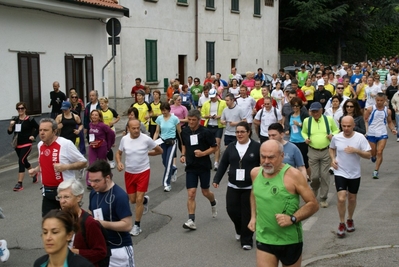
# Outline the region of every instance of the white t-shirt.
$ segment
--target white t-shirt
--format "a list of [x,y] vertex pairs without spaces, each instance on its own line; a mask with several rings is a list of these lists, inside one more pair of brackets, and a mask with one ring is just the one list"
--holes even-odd
[[92,111],[97,109],[98,103],[97,101],[95,104],[91,104],[90,107],[90,112],[89,113],[93,112]]
[[284,94],[282,90],[273,90],[271,94],[271,96],[275,101],[276,99],[277,104],[277,108],[280,110],[282,109],[282,105],[284,98]]
[[241,159],[242,159],[246,152],[248,148],[251,141],[249,138],[249,141],[245,144],[240,144],[238,141],[236,144],[236,148],[239,155]]
[[240,91],[240,87],[237,86],[236,88],[230,87],[229,89],[229,93],[232,93],[236,99],[237,98],[240,96],[239,91]]
[[199,99],[198,104],[199,107],[202,107],[205,102],[209,100],[210,100],[210,98],[205,96],[206,95],[202,95]]
[[381,87],[374,85],[371,87],[370,87],[367,85],[365,89],[366,99],[365,108],[375,105],[375,97],[377,93],[382,92]]
[[[254,118],[261,121],[260,128],[260,134],[265,137],[268,137],[268,127],[273,123],[275,123],[281,120],[282,118],[281,112],[277,109],[276,108],[277,120],[276,118],[274,110],[275,108],[273,107],[269,110],[271,111],[267,111],[264,107],[263,110],[263,114],[262,111],[262,109],[259,110]],[[262,118],[261,117],[261,112],[262,114]]]
[[247,98],[238,97],[236,100],[239,107],[243,110],[246,115],[245,115],[247,123],[252,123],[253,120],[252,111],[254,108],[256,104],[256,101],[250,96],[245,97]]
[[[214,102],[210,101],[210,116],[217,115],[218,115],[218,105],[219,105],[218,101]],[[218,124],[218,123],[217,119],[209,119],[208,124],[209,125],[213,126],[217,126]]]
[[355,179],[361,177],[361,173],[360,156],[355,153],[350,154],[345,152],[344,149],[349,146],[353,147],[362,151],[370,151],[371,148],[366,138],[361,134],[355,131],[352,137],[348,138],[344,136],[343,132],[333,136],[329,147],[336,150],[336,158],[338,169],[334,171],[334,175],[341,176],[348,179]]
[[149,151],[154,149],[158,145],[151,138],[146,135],[142,134],[136,139],[131,138],[130,133],[121,139],[119,147],[119,151],[125,152],[125,171],[134,174],[142,173],[150,168],[150,162],[148,154]]

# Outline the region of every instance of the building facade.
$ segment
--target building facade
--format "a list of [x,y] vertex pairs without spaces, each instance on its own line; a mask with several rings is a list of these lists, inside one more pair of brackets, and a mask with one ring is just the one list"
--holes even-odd
[[221,73],[223,78],[227,80],[232,67],[236,67],[238,72],[255,71],[261,66],[266,74],[278,71],[278,0],[158,0],[121,0],[120,3],[130,9],[130,18],[121,18],[122,29],[120,36],[120,44],[117,49],[115,73],[113,63],[109,65],[108,93],[111,98],[116,95],[117,110],[121,112],[125,111],[133,101],[130,95],[131,89],[135,82],[135,78],[140,78],[153,89],[157,88],[163,92],[165,86],[170,79],[178,78],[186,84],[188,76],[198,77],[203,81],[208,70],[214,73]]
[[81,98],[86,100],[89,90],[101,88],[101,71],[108,58],[107,51],[108,47],[107,43],[106,22],[107,18],[129,16],[129,10],[111,0],[66,0],[62,1],[54,0],[0,0],[0,59],[0,72],[1,90],[4,96],[0,98],[0,120],[6,120],[16,115],[15,106],[18,101],[26,101],[28,114],[38,114],[51,112],[47,105],[50,103],[49,94],[53,89],[52,84],[55,80],[60,83],[60,90],[67,94],[68,90],[72,87],[76,88]]

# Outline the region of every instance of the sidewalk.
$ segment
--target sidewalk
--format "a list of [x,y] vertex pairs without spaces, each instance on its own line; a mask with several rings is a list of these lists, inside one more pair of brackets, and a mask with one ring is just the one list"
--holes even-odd
[[[0,169],[9,168],[15,165],[16,167],[18,164],[18,158],[14,150],[11,145],[12,135],[7,135],[7,130],[9,123],[8,119],[7,121],[0,121],[0,128],[5,129],[4,131],[0,132],[0,140],[3,140],[0,145],[0,151],[2,151],[0,159]],[[35,162],[38,156],[37,144],[40,140],[39,136],[37,136],[36,141],[33,145],[32,150],[28,158],[30,162]],[[122,133],[128,120],[128,116],[121,116],[120,121],[116,125],[116,134],[118,135]],[[49,116],[45,113],[44,115],[35,117],[35,120],[39,123],[40,119]]]

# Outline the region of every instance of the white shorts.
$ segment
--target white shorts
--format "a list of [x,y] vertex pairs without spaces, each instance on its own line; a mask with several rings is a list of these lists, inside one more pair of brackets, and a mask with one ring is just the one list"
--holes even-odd
[[112,254],[110,260],[109,267],[133,267],[135,266],[134,261],[134,256],[133,247],[131,246],[124,246],[126,247],[110,249]]

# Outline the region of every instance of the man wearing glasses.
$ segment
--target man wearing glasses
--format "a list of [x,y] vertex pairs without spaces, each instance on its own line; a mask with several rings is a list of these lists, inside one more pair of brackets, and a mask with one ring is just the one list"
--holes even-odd
[[87,168],[90,183],[93,189],[90,193],[89,200],[89,209],[94,218],[99,221],[104,228],[108,231],[108,244],[111,249],[111,254],[109,265],[111,267],[123,266],[130,267],[134,267],[133,248],[132,240],[129,232],[132,228],[132,213],[130,209],[127,193],[112,180],[112,175],[110,166],[108,162],[103,160],[97,160]]
[[331,165],[331,161],[329,153],[329,147],[332,137],[340,131],[333,118],[329,116],[322,115],[323,109],[322,105],[318,102],[313,102],[309,108],[311,117],[306,118],[303,123],[301,133],[306,142],[309,146],[308,152],[309,164],[311,171],[311,184],[310,184],[315,195],[317,197],[319,188],[320,190],[320,203],[321,207],[326,208],[328,207],[327,196],[328,196],[330,180],[329,169]]
[[198,102],[201,95],[203,91],[203,87],[200,83],[200,79],[197,77],[195,77],[194,80],[194,85],[191,86],[190,92],[191,94],[196,107],[198,106]]
[[[340,104],[340,108],[343,108],[343,106],[348,99],[351,99],[343,94],[344,90],[344,84],[342,83],[337,83],[337,85],[335,95],[339,96],[342,100]],[[327,102],[324,108],[326,110],[327,110],[331,107],[332,101],[332,95],[329,100]]]

